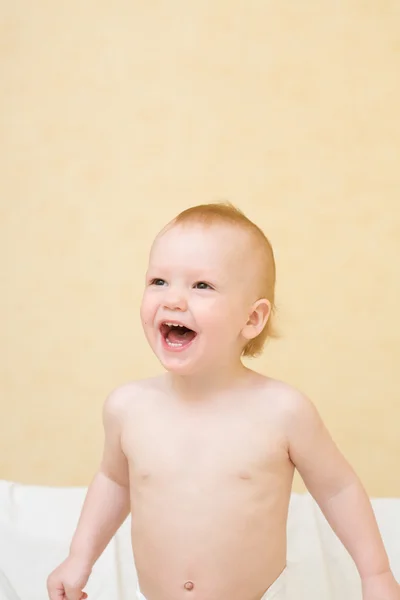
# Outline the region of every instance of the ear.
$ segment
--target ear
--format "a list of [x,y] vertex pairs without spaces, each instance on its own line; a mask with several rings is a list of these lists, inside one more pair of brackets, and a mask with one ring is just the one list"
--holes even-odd
[[248,319],[248,320],[241,333],[245,339],[250,340],[258,336],[263,330],[271,314],[271,304],[268,299],[263,298],[258,300],[252,305]]

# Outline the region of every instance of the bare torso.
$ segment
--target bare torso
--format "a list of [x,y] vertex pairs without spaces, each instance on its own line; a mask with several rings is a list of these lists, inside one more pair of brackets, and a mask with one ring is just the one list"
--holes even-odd
[[286,562],[286,524],[294,467],[289,457],[279,403],[280,383],[257,375],[248,387],[223,398],[204,403],[197,402],[185,403],[168,394],[161,378],[139,382],[140,392],[132,395],[132,400],[127,406],[121,440],[129,465],[132,523],[132,544],[141,590],[148,600],[258,600],[284,569]]

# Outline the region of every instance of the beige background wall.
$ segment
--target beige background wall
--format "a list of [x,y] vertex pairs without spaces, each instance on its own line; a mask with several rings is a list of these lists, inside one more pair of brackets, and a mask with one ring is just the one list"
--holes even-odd
[[299,386],[314,400],[336,440],[360,474],[370,494],[400,496],[400,388],[399,381],[400,119],[400,10],[398,1],[314,0],[268,2],[256,0],[70,1],[1,0],[0,67],[0,171],[1,367],[0,478],[38,484],[87,485],[97,465],[102,445],[101,405],[108,392],[122,382],[156,373],[160,369],[141,333],[138,311],[147,252],[154,234],[168,220],[187,206],[222,198],[233,201],[263,228],[274,245],[277,261],[280,341],[273,342],[253,367]]

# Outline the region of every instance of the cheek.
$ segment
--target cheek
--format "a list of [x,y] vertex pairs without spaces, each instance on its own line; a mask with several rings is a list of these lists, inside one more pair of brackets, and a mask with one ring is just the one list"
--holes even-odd
[[206,303],[202,303],[197,308],[196,317],[203,330],[215,335],[217,337],[223,334],[226,338],[226,332],[234,329],[237,321],[237,316],[234,309],[226,300],[221,298]]
[[190,308],[194,315],[197,321],[201,327],[205,329],[216,325],[221,319],[221,302],[215,299],[209,298],[195,298],[194,300],[192,299]]
[[223,301],[216,311],[215,309],[214,329],[217,334],[219,333],[224,336],[225,340],[230,337],[233,341],[242,329],[246,322],[246,313],[243,309],[239,301],[231,301],[233,302]]
[[140,310],[140,314],[141,320],[143,325],[147,325],[153,321],[156,311],[156,305],[155,300],[149,293],[144,293],[141,303]]

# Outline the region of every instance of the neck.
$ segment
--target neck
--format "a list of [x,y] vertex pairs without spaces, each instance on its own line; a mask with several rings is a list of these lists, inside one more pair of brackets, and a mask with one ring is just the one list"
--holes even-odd
[[174,393],[186,401],[195,400],[208,400],[235,387],[248,376],[251,371],[244,366],[239,359],[239,362],[228,366],[220,366],[197,373],[189,375],[180,375],[172,373],[168,373],[167,377],[170,386]]

